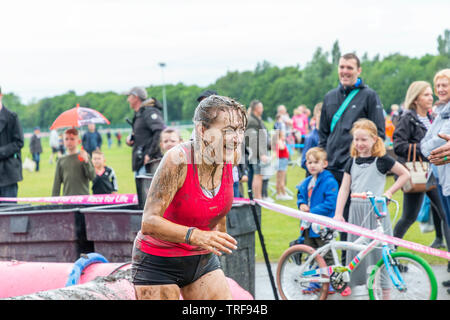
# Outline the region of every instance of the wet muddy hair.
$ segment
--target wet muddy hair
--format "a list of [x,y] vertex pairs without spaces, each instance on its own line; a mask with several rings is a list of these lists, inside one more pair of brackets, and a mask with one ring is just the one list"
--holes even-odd
[[223,96],[215,95],[211,95],[201,101],[195,110],[193,119],[194,123],[201,123],[204,127],[208,129],[216,120],[218,116],[220,111],[227,112],[231,112],[234,110],[238,111],[244,130],[247,125],[247,114],[245,109],[243,105],[231,98]]

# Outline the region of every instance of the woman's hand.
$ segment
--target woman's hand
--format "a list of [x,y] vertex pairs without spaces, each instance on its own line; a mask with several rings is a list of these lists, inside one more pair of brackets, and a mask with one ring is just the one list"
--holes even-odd
[[346,222],[343,216],[341,215],[335,215],[333,218],[334,220],[342,222]]
[[392,198],[393,194],[388,190],[386,190],[386,192],[382,195],[385,197],[389,200]]
[[237,250],[237,241],[232,237],[226,233],[218,231],[206,231],[195,229],[192,232],[189,243],[192,245],[197,246],[207,250],[221,257],[222,252],[231,254],[233,250]]
[[247,175],[243,175],[240,181],[241,182],[248,182],[248,176]]
[[450,163],[450,135],[439,133],[438,136],[443,139],[447,141],[447,143],[440,147],[435,149],[430,153],[429,160],[432,164],[437,165],[442,165]]

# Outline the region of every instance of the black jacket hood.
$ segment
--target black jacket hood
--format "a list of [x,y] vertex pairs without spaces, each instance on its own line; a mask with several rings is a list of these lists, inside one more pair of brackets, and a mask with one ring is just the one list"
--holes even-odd
[[163,106],[160,101],[153,97],[150,98],[142,102],[141,107],[154,107],[160,110],[161,111],[163,110]]

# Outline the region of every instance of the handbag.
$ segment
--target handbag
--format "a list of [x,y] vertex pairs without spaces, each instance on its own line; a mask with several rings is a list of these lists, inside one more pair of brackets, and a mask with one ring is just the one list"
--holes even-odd
[[426,233],[434,231],[433,215],[430,212],[431,207],[430,202],[430,200],[425,194],[424,199],[422,205],[417,218],[416,220],[419,222],[419,226],[420,230],[422,233]]
[[26,157],[22,166],[24,170],[25,169],[29,171],[32,172],[34,171],[36,167],[36,163],[28,157]]
[[[437,186],[433,185],[427,185],[429,166],[429,162],[424,162],[420,156],[417,157],[419,161],[416,160],[416,144],[409,144],[407,161],[404,165],[408,170],[410,174],[410,178],[402,187],[402,191],[405,193],[414,193],[425,192],[433,189]],[[411,151],[413,151],[412,160],[411,157]]]

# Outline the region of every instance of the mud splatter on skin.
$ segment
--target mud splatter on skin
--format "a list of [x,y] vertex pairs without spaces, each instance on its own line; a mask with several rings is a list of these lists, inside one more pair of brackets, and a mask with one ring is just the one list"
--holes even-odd
[[[169,241],[184,242],[184,232],[180,232],[180,227],[186,228],[172,223],[168,226],[162,227],[161,220],[165,211],[170,204],[177,191],[182,187],[186,177],[188,160],[182,149],[181,145],[172,149],[167,152],[154,176],[147,198],[146,204],[144,209],[141,230],[143,234],[147,234],[160,239]],[[205,129],[216,126],[219,132],[224,128],[230,127],[232,130],[245,129],[246,119],[245,111],[240,104],[228,98],[215,96],[211,100],[219,105],[212,105],[199,111],[200,115],[196,113],[197,121],[202,123],[197,129],[201,127]],[[204,139],[193,145],[191,141],[183,145],[189,148],[194,147],[195,163],[198,163],[198,167],[199,181],[202,187],[208,190],[214,190],[219,184],[222,179],[223,167],[223,156],[215,161],[210,165],[206,164],[205,149],[213,141],[207,141]],[[220,142],[218,149],[223,152],[225,145],[222,134],[220,134]],[[196,138],[201,138],[198,133]],[[235,145],[235,151],[239,148]],[[242,140],[239,136],[237,140]],[[235,153],[234,158],[238,158]],[[236,141],[235,137],[232,141]],[[201,102],[198,109],[202,104]]]
[[[166,235],[168,228],[159,228],[159,222],[155,217],[163,219],[163,215],[176,193],[184,183],[187,171],[187,160],[185,155],[180,146],[173,148],[166,153],[161,162],[150,187],[144,209],[141,230],[143,234],[148,234],[166,241],[172,239]],[[185,240],[180,237],[179,242]]]
[[179,300],[180,292],[177,286],[171,285],[166,286],[136,286],[136,293],[137,299],[142,300]]
[[[223,152],[229,140],[224,141],[225,135],[221,133],[224,128],[244,131],[247,121],[246,114],[242,105],[226,97],[213,96],[202,101],[197,108],[194,117],[196,125],[196,142],[188,142],[185,146],[194,150],[194,164],[198,164],[198,176],[200,185],[209,190],[214,190],[219,184],[222,179],[224,160]],[[164,157],[153,179],[148,195],[143,214],[142,225],[142,233],[147,234],[159,239],[174,242],[184,242],[186,227],[167,221],[163,217],[165,211],[173,199],[176,193],[182,186],[186,178],[187,170],[187,165],[189,161],[180,146],[170,150]],[[221,277],[212,277],[213,273],[200,281],[198,289],[191,295],[185,296],[210,297],[219,296],[223,298],[231,298],[230,294],[223,294],[223,281],[226,281],[222,271]],[[170,298],[173,291],[159,286],[155,288],[147,286],[143,288],[137,288],[139,299],[158,296],[162,299]],[[217,230],[201,237],[202,247],[210,248],[211,243],[217,242],[212,235],[217,236]],[[204,138],[204,132],[212,127],[219,132],[215,139],[208,140]],[[225,217],[217,222],[220,229],[225,229]],[[234,142],[234,159],[238,158],[236,154],[239,144]],[[237,140],[233,135],[233,141],[242,141],[240,135]],[[180,158],[184,158],[184,162],[180,163]]]
[[[196,144],[200,150],[199,154],[196,152],[199,171],[199,178],[201,186],[206,189],[212,191],[214,196],[214,190],[219,184],[222,178],[223,166],[224,162],[229,162],[238,163],[240,156],[240,146],[243,139],[237,131],[243,133],[245,120],[243,116],[238,113],[241,111],[234,108],[219,108],[214,117],[214,122],[204,127],[203,138],[200,144]],[[234,152],[231,160],[226,151],[230,144]],[[233,131],[233,137],[227,137],[223,131]]]
[[217,299],[222,300],[232,300],[232,295],[224,274],[222,270],[216,270],[206,274],[193,283],[182,288],[181,291],[183,298],[187,300],[192,299],[194,300],[199,299],[204,299],[213,300]]

